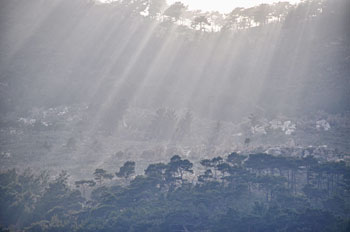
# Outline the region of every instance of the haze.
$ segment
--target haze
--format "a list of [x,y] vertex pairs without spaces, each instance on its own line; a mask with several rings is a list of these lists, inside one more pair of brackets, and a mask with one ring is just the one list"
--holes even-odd
[[111,1],[105,4],[90,0],[0,0],[0,231],[53,232],[61,231],[86,232],[205,232],[284,232],[288,231],[347,232],[350,226],[350,22],[349,0],[309,0],[297,2],[253,1],[201,1],[167,2],[163,0],[133,0]]
[[[188,8],[192,10],[213,11],[218,11],[223,13],[227,13],[231,11],[233,9],[237,7],[242,7],[246,8],[255,6],[261,4],[270,4],[278,2],[281,2],[281,0],[236,0],[232,1],[228,0],[205,0],[207,1],[199,0],[183,0],[185,1],[181,1],[190,7]],[[300,2],[300,0],[292,0],[288,1],[284,1],[293,4]],[[175,0],[167,0],[168,4],[172,4],[177,1]]]

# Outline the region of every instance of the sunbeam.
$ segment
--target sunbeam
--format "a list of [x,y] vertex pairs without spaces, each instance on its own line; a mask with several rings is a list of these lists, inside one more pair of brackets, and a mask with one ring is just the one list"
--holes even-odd
[[268,231],[348,231],[349,223],[350,155],[350,34],[348,29],[350,2],[346,0],[240,0],[234,1],[162,0],[0,0],[0,231],[61,231],[74,232],[155,231],[249,231],[253,232]]

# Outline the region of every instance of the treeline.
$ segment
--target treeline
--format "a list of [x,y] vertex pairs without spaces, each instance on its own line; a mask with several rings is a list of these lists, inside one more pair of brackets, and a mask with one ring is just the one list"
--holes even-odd
[[[329,112],[344,112],[349,109],[348,96],[349,83],[346,79],[349,68],[349,36],[347,11],[349,0],[307,1],[295,6],[284,3],[245,9],[236,9],[226,15],[211,16],[202,12],[192,13],[182,9],[179,16],[171,12],[178,8],[174,6],[157,7],[156,1],[117,1],[110,4],[97,4],[91,1],[47,0],[5,0],[0,2],[0,42],[1,97],[0,101],[1,113],[24,111],[36,107],[55,107],[65,105],[88,103],[92,112],[106,111],[104,121],[111,125],[111,120],[120,120],[128,108],[133,106],[154,109],[164,106],[177,109],[189,108],[196,114],[218,120],[238,119],[256,111],[256,105],[268,112],[288,114],[307,111],[312,113],[322,110]],[[100,108],[110,102],[109,107]],[[150,4],[155,4],[154,11]],[[191,25],[198,30],[190,29]],[[145,11],[150,13],[141,15]]]
[[1,202],[0,221],[3,231],[175,231],[323,231],[350,231],[350,216],[350,168],[342,161],[321,163],[311,156],[303,158],[290,158],[260,154],[241,155],[233,153],[224,158],[220,157],[201,160],[199,164],[195,164],[175,154],[168,163],[158,163],[149,165],[143,175],[135,175],[135,162],[129,160],[114,174],[102,169],[96,169],[93,174],[94,179],[77,180],[74,187],[68,184],[69,175],[64,171],[52,181],[46,173],[34,174],[28,170],[20,173],[15,170],[9,170],[0,174],[0,197]]

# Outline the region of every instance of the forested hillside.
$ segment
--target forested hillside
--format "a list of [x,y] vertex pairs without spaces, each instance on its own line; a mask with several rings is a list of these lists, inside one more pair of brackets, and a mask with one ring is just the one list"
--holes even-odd
[[1,223],[12,230],[39,231],[221,231],[332,231],[350,231],[349,217],[350,207],[349,203],[350,171],[344,162],[319,162],[311,156],[301,159],[276,157],[264,154],[241,155],[233,153],[225,157],[201,160],[202,172],[195,173],[191,162],[176,155],[172,157],[168,163],[159,163],[148,165],[143,175],[134,176],[136,162],[128,161],[114,174],[102,169],[95,169],[93,179],[75,180],[75,189],[67,184],[69,176],[65,171],[61,173],[51,181],[46,172],[36,176],[30,170],[20,173],[10,170],[1,174]]
[[179,1],[169,6],[164,0],[124,0],[105,3],[87,0],[0,0],[0,231],[243,231],[350,231],[350,169],[350,2],[346,0],[307,0],[295,5],[285,2],[263,4],[249,8],[235,8],[229,13],[194,11]]
[[[1,9],[1,63],[2,109],[41,107],[50,107],[64,104],[83,103],[98,105],[106,101],[106,96],[113,95],[113,106],[120,108],[119,104],[124,104],[146,108],[158,108],[165,105],[174,108],[189,108],[203,115],[223,120],[238,118],[255,112],[257,107],[263,108],[268,113],[298,114],[323,110],[329,112],[342,112],[348,110],[349,86],[349,57],[348,2],[344,0],[306,2],[296,7],[287,5],[278,15],[272,6],[269,14],[262,15],[259,10],[234,11],[221,22],[222,31],[210,32],[212,28],[194,30],[180,23],[186,22],[187,18],[174,18],[165,16],[158,20],[151,16],[144,16],[137,14],[144,8],[139,8],[137,4],[144,5],[144,0],[132,1],[133,5],[127,1],[118,3],[97,5],[90,1],[45,1],[41,0],[19,1],[2,1]],[[245,17],[246,25],[237,24],[234,18]],[[256,16],[265,17],[264,21],[260,23]]]

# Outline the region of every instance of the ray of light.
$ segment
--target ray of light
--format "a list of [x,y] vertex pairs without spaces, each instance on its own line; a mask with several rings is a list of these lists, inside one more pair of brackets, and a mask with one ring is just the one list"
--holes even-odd
[[[78,66],[80,69],[79,62],[81,62],[81,57],[86,56],[86,52],[90,50],[86,48],[91,47],[91,43],[101,42],[100,45],[99,51],[101,54],[96,55],[102,56],[103,51],[107,45],[103,45],[108,43],[108,41],[114,40],[113,36],[113,32],[117,30],[123,22],[125,22],[126,18],[121,20],[119,24],[116,23],[111,26],[109,33],[102,35],[101,34],[98,27],[92,28],[93,32],[94,38],[90,39],[85,43],[81,42],[80,49],[74,58],[72,62],[70,62],[72,67]],[[124,36],[126,39],[119,44],[122,47],[114,53],[112,54],[117,58],[126,47],[129,42],[129,38],[131,38],[137,30],[137,27],[134,27],[130,34]],[[106,79],[109,76],[105,74],[111,70],[113,63],[112,61],[110,64],[106,64],[107,69],[103,71],[101,78],[96,78],[95,89],[96,93],[98,91],[99,87]],[[91,130],[91,131],[83,133],[81,139],[83,143],[87,141],[93,140],[95,130]],[[55,157],[54,155],[60,151],[60,145],[56,145],[58,146],[53,147],[49,153],[48,152],[49,157]],[[79,165],[86,156],[77,155],[72,157],[72,161],[76,161],[75,164]],[[68,42],[71,37],[71,34],[67,34],[65,39],[60,46],[61,47],[69,46]],[[76,152],[80,154],[87,152],[89,148],[86,146],[79,146],[79,148]],[[108,24],[109,18],[101,18],[101,22],[96,22],[96,25],[103,25]],[[43,165],[46,167],[48,164],[49,160],[43,159]],[[75,136],[77,132],[75,131],[71,131],[71,136]],[[78,24],[85,18],[81,18],[75,27],[76,29],[79,25]],[[71,73],[71,78],[76,73]],[[90,17],[87,13],[84,17]],[[102,32],[106,32],[103,30],[106,28],[102,28]],[[68,80],[67,85],[71,84]]]
[[[142,41],[137,47],[134,53],[132,58],[124,69],[120,76],[113,81],[112,86],[112,90],[107,95],[104,102],[100,106],[96,114],[90,123],[89,128],[86,132],[84,137],[89,138],[93,137],[93,136],[99,129],[99,125],[103,119],[104,115],[108,112],[109,108],[113,103],[114,100],[120,96],[120,92],[127,86],[129,81],[128,79],[129,75],[135,67],[140,56],[146,48],[148,43],[159,23],[154,23],[148,31],[145,37]],[[119,56],[115,58],[120,58]]]
[[[245,48],[248,46],[254,49],[245,77],[238,82],[239,85],[235,88],[236,90],[234,96],[232,100],[233,105],[239,104],[239,107],[246,108],[258,107],[260,109],[262,108],[258,106],[259,99],[266,83],[267,78],[267,74],[271,66],[274,52],[271,48],[278,43],[278,39],[280,39],[281,28],[278,25],[275,27],[271,25],[268,33],[263,39],[259,39],[256,41],[251,41],[250,44],[241,47]],[[221,83],[218,83],[217,90],[226,88],[230,82],[230,74],[233,70],[229,68],[224,76],[227,78],[222,79]],[[242,49],[238,54],[244,52]],[[242,103],[247,105],[242,105]]]
[[[302,52],[302,37],[303,39],[307,31],[307,23],[302,23],[299,31],[298,34],[294,49],[293,47],[293,51],[289,56],[291,61],[290,64],[289,68],[286,73],[284,83],[281,83],[281,88],[285,89],[290,88],[291,84],[295,78],[295,76],[298,72],[299,76],[301,72],[306,72],[302,70],[301,71],[300,62],[297,58],[299,53]],[[296,101],[304,101],[301,99],[290,99],[287,91],[284,91],[277,106],[278,109],[284,109],[289,105],[292,103],[296,103]],[[310,10],[310,6],[308,3],[307,6],[306,15],[309,15]],[[294,90],[298,86],[294,86]],[[304,86],[303,86],[299,89],[301,90]]]

